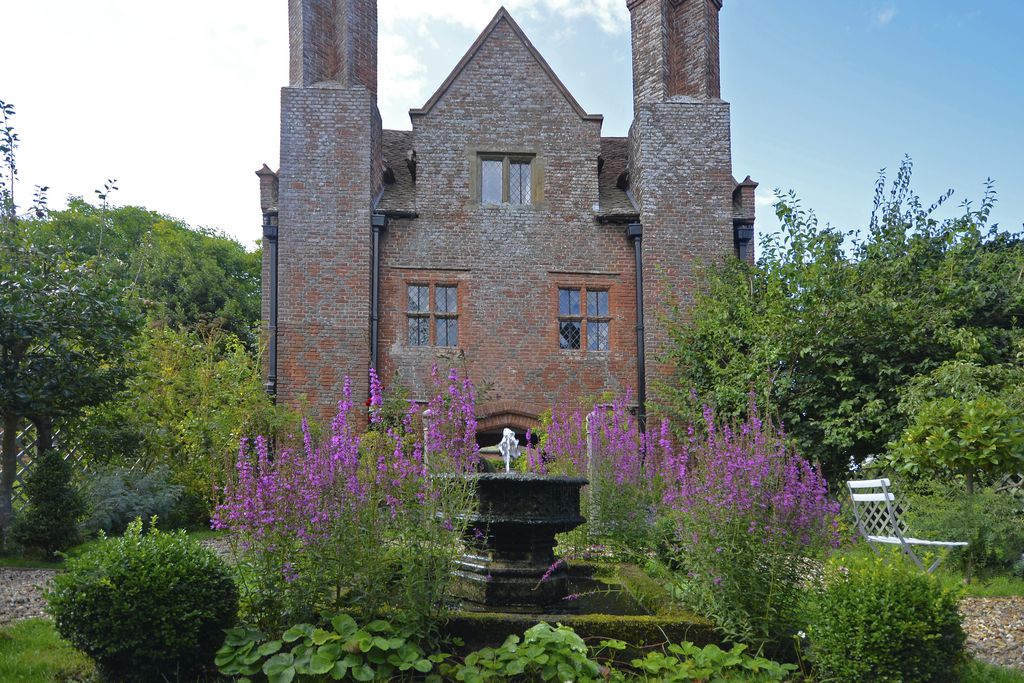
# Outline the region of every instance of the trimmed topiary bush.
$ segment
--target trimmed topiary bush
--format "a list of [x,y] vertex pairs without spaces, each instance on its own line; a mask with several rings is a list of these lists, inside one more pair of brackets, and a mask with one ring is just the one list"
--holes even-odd
[[122,538],[103,538],[93,550],[68,561],[67,571],[57,576],[45,596],[60,635],[94,659],[100,671],[112,680],[141,682],[186,679],[213,665],[214,655],[224,639],[223,630],[233,624],[238,604],[238,593],[226,564],[211,551],[198,545],[182,532],[164,533],[155,529],[143,536],[141,519],[133,521]]
[[905,563],[885,563],[879,559],[842,567],[834,564],[827,569],[825,589],[817,598],[808,632],[811,657],[817,667],[820,679],[839,682],[884,681],[922,683],[956,680],[959,666],[965,659],[965,637],[957,604],[958,592],[944,589],[936,578]]
[[85,511],[85,504],[73,481],[73,468],[56,449],[45,450],[37,456],[25,484],[28,504],[17,516],[12,529],[12,537],[17,543],[26,548],[39,551],[47,558],[52,557],[56,552],[66,550],[80,541],[78,521]]

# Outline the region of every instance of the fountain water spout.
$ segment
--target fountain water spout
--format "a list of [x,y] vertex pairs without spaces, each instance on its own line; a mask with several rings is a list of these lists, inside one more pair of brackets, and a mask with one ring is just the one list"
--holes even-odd
[[505,469],[506,473],[510,472],[510,462],[513,457],[518,457],[519,453],[519,443],[512,429],[506,428],[503,431],[503,438],[499,445],[499,451],[503,457],[505,465]]

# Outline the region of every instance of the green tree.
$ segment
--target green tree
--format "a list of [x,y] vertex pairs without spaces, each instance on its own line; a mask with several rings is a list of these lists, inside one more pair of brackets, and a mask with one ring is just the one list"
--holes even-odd
[[1004,474],[1024,472],[1024,370],[1024,349],[1010,362],[985,365],[979,353],[981,345],[973,335],[965,331],[960,336],[961,350],[955,359],[943,363],[929,373],[917,376],[909,382],[899,406],[908,419],[908,425],[899,439],[890,444],[888,464],[897,470],[916,476],[947,479],[952,475],[961,478],[967,495],[953,502],[955,512],[972,534],[966,554],[966,581],[970,580],[975,561],[985,552],[988,517],[979,511],[975,487],[977,481],[994,486]]
[[0,260],[0,412],[4,423],[3,476],[0,488],[0,520],[5,524],[10,519],[16,455],[13,437],[21,420],[30,419],[37,429],[37,447],[40,454],[52,446],[52,427],[55,419],[75,415],[87,406],[105,402],[121,388],[130,371],[126,353],[141,318],[121,283],[110,276],[101,259],[82,259],[58,246],[36,244],[31,223],[20,223],[18,234],[6,234]]
[[71,199],[66,210],[49,212],[41,229],[52,241],[75,244],[77,250],[86,255],[110,254],[123,264],[119,275],[145,304],[150,320],[173,326],[217,325],[243,339],[252,350],[256,348],[255,324],[260,320],[261,255],[259,251],[248,251],[236,241],[211,229],[193,229],[180,221],[140,207],[108,207],[105,189],[101,194],[102,204],[94,206],[79,198]]
[[104,402],[120,388],[130,371],[125,351],[138,328],[139,313],[108,260],[99,256],[87,257],[51,240],[40,228],[39,216],[45,216],[44,188],[39,188],[30,215],[38,219],[23,220],[18,216],[15,198],[17,136],[12,125],[14,106],[0,100],[0,148],[6,172],[0,174],[0,336],[0,415],[5,433],[0,451],[0,542],[5,542],[13,511],[12,500],[16,466],[16,435],[19,423],[26,418],[36,425],[38,459],[52,446],[53,420],[79,413],[84,407]]
[[79,540],[78,520],[85,513],[85,504],[81,495],[74,485],[72,465],[56,450],[49,449],[36,459],[25,484],[25,490],[28,500],[27,506],[19,513],[12,530],[13,540],[27,548],[39,549],[48,560],[57,552],[68,549]]
[[275,406],[264,390],[258,358],[231,332],[216,328],[188,329],[157,325],[148,327],[140,334],[135,352],[135,372],[123,390],[110,402],[89,410],[79,427],[86,456],[94,463],[134,465],[148,471],[157,466],[166,464],[177,483],[183,485],[199,507],[194,512],[199,516],[208,513],[243,437],[274,433],[292,417],[288,412]]
[[752,391],[763,409],[778,416],[802,453],[820,463],[830,480],[837,480],[851,463],[882,455],[908,423],[899,407],[902,388],[915,376],[925,374],[957,354],[959,334],[968,333],[978,340],[978,355],[987,364],[1013,361],[1015,340],[1022,337],[1020,314],[1024,309],[1024,245],[986,224],[996,196],[989,185],[977,209],[967,202],[952,218],[940,219],[936,215],[951,193],[928,207],[910,190],[911,164],[905,161],[890,185],[883,174],[877,184],[872,219],[861,237],[819,225],[813,212],[805,211],[792,194],[776,203],[783,230],[763,243],[757,266],[734,261],[707,269],[707,286],[688,311],[680,311],[672,327],[673,343],[669,358],[677,370],[673,384],[663,388],[666,412],[693,416],[692,392],[715,403],[721,415],[742,416]]

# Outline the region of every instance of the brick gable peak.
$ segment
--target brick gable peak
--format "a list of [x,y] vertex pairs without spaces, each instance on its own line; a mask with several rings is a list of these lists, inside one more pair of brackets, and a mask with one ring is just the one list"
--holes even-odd
[[421,109],[410,109],[410,116],[424,115],[429,113],[442,98],[461,73],[472,61],[490,36],[501,23],[505,22],[524,45],[540,67],[560,92],[571,107],[583,120],[603,121],[603,115],[587,113],[551,68],[504,6],[502,6],[449,75]]

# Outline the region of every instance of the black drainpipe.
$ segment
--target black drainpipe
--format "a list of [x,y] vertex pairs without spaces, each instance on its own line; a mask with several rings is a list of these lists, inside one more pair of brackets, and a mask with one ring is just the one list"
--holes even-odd
[[628,224],[626,234],[633,244],[635,259],[636,285],[636,315],[637,361],[638,422],[642,433],[646,433],[646,392],[644,331],[642,257],[642,223],[637,222]]
[[264,213],[263,220],[263,245],[269,255],[269,281],[268,362],[268,374],[264,389],[276,403],[277,385],[278,298],[278,211],[269,211]]
[[382,213],[373,213],[371,218],[372,236],[372,278],[371,301],[371,366],[375,371],[379,371],[378,363],[379,309],[380,269],[380,234],[387,228],[387,216]]

